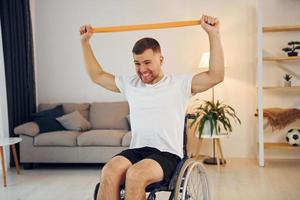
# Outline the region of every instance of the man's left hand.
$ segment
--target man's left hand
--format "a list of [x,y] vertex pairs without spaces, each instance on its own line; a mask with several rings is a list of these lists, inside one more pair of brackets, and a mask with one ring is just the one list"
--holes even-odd
[[205,15],[202,15],[201,21],[201,25],[204,30],[209,34],[212,34],[219,33],[219,29],[220,23],[218,19],[214,17]]

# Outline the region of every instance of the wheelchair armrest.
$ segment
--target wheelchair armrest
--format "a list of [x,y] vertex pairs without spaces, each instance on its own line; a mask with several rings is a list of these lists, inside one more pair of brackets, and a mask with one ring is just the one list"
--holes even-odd
[[170,190],[171,190],[175,189],[177,180],[177,178],[183,165],[188,158],[188,156],[184,156],[184,158],[180,161],[176,167],[175,172],[174,172],[172,177],[169,183],[168,188]]

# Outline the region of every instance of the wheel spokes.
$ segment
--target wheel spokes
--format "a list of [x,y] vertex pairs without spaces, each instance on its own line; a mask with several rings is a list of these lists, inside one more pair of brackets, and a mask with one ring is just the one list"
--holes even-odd
[[188,180],[186,192],[185,199],[192,200],[205,200],[208,198],[206,193],[206,187],[208,187],[208,185],[206,183],[206,177],[204,173],[204,172],[201,171],[201,166],[197,164],[192,166],[193,168],[190,173],[187,182]]

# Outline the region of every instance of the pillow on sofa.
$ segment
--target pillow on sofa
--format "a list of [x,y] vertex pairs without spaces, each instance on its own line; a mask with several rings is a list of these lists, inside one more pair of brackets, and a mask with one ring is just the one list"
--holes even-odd
[[74,112],[64,115],[60,117],[56,118],[56,120],[58,120],[65,129],[77,131],[85,131],[91,128],[91,126],[90,122],[85,119],[78,111],[74,111]]
[[50,132],[54,131],[65,130],[65,129],[56,119],[56,118],[61,116],[64,115],[63,106],[61,105],[59,105],[54,108],[49,110],[46,110],[33,114],[34,120],[38,125],[40,130],[40,133]]
[[64,114],[68,114],[77,110],[78,110],[81,115],[86,119],[89,120],[89,114],[90,104],[88,103],[70,103],[64,102],[62,103],[40,103],[38,106],[38,111],[40,111],[52,109],[56,107],[58,105],[62,104],[63,106]]

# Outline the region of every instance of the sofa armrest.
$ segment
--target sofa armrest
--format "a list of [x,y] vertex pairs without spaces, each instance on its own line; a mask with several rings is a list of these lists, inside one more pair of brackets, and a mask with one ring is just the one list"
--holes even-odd
[[22,124],[14,128],[14,133],[18,135],[22,134],[34,137],[35,136],[40,133],[39,126],[34,122],[28,122],[23,124]]
[[123,136],[122,141],[122,146],[130,146],[132,135],[131,131],[128,132]]

